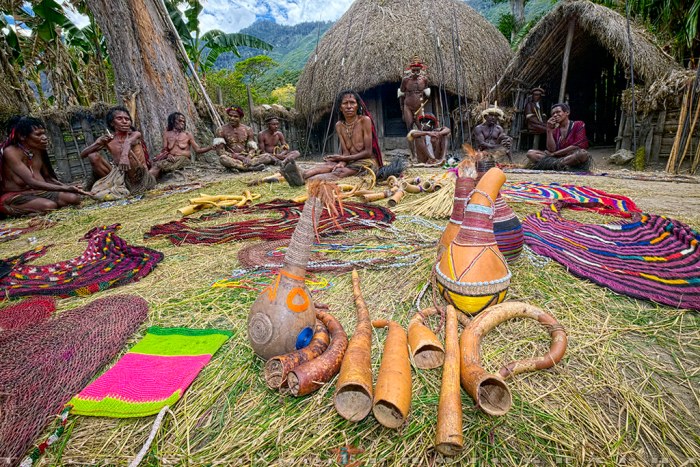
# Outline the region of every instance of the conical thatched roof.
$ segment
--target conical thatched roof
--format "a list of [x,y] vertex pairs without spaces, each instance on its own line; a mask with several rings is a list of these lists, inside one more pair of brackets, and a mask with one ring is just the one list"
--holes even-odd
[[[328,30],[319,43],[317,54],[312,54],[304,69],[297,85],[296,107],[304,116],[313,114],[317,118],[330,109],[336,94],[344,89],[352,89],[360,93],[383,83],[400,82],[405,68],[415,54],[426,64],[431,84],[441,84],[449,93],[465,95],[471,99],[481,100],[501,75],[512,55],[508,43],[501,33],[484,18],[462,1],[454,0],[356,0],[345,14]],[[458,41],[460,47],[452,47]]]
[[[618,63],[629,69],[630,55],[630,42],[627,34],[626,19],[615,11],[587,0],[565,0],[559,4],[540,20],[524,39],[499,82],[496,89],[496,97],[500,100],[508,97],[511,88],[517,84],[532,86],[549,81],[552,74],[561,75],[563,57],[569,21],[574,19],[576,23],[570,58],[570,63],[575,61],[577,54],[589,46],[591,40],[596,41],[608,51]],[[635,78],[640,81],[649,83],[669,73],[669,71],[681,68],[673,59],[652,42],[652,38],[647,32],[633,24],[631,28]]]

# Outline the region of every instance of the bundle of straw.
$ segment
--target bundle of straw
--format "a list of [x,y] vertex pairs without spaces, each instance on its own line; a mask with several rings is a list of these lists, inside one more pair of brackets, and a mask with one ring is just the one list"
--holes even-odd
[[452,211],[456,182],[455,176],[450,173],[440,182],[444,184],[442,188],[429,194],[401,204],[392,209],[397,213],[407,213],[432,218],[448,218]]

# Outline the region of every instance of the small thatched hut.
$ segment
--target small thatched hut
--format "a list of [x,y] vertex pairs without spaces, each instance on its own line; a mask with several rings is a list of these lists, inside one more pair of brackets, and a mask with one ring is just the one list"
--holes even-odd
[[315,53],[310,56],[297,85],[296,107],[321,136],[325,133],[334,98],[342,89],[352,89],[360,93],[374,116],[380,141],[385,149],[406,147],[406,129],[402,120],[397,93],[405,69],[412,57],[417,55],[426,64],[432,91],[430,107],[443,124],[449,125],[449,112],[467,100],[481,100],[502,74],[512,54],[507,41],[499,31],[474,10],[459,0],[424,0],[417,2],[402,0],[356,0],[350,8],[322,38]]
[[[541,85],[546,91],[545,105],[567,100],[572,107],[572,117],[586,122],[589,140],[595,145],[612,145],[617,138],[622,117],[622,93],[627,88],[630,75],[630,52],[633,56],[635,85],[647,85],[681,67],[673,59],[652,42],[650,35],[640,28],[633,25],[631,29],[631,44],[627,31],[626,19],[609,8],[583,0],[567,0],[560,3],[541,19],[526,36],[491,95],[500,102],[513,104],[521,112],[529,89]],[[513,136],[519,136],[522,120],[521,114],[512,125]]]

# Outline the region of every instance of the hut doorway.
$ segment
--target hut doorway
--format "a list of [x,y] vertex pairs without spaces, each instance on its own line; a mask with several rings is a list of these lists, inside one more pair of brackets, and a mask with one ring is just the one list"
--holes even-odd
[[383,133],[385,137],[405,137],[407,133],[405,124],[403,120],[399,100],[397,97],[397,90],[401,84],[398,83],[386,83],[379,86],[379,97],[382,104]]

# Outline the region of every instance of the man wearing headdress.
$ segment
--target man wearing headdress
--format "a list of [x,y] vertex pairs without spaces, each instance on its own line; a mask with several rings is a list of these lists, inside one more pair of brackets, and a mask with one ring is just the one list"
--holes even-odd
[[277,117],[272,116],[265,119],[268,128],[258,133],[258,144],[260,149],[266,153],[271,154],[281,165],[300,156],[299,151],[291,150],[285,139],[284,134],[279,130],[280,122]]
[[536,87],[531,90],[531,97],[526,101],[524,112],[525,110],[526,126],[527,130],[531,133],[538,134],[542,134],[546,133],[546,114],[542,113],[540,101],[545,91],[540,87]]
[[432,165],[442,163],[446,155],[451,132],[449,128],[439,126],[437,118],[431,113],[427,113],[420,115],[417,120],[420,130],[411,130],[408,135],[409,144],[413,143],[415,146],[416,157],[418,162]]
[[505,156],[512,163],[511,152],[512,138],[508,136],[498,122],[504,119],[505,115],[501,109],[495,106],[491,106],[483,111],[481,115],[484,122],[474,128],[474,133],[477,149],[492,157],[497,162],[502,160]]
[[303,185],[304,181],[313,177],[319,179],[335,180],[356,175],[364,170],[371,170],[376,174],[378,169],[383,166],[382,156],[379,147],[374,124],[360,96],[354,91],[349,90],[340,92],[336,99],[335,106],[339,119],[334,127],[340,143],[340,154],[329,155],[324,158],[325,163],[302,173],[297,167],[293,160],[284,165],[282,169],[282,174],[292,187]]
[[428,68],[421,62],[417,56],[414,56],[408,68],[409,74],[403,78],[398,91],[398,95],[401,107],[403,119],[406,125],[407,131],[413,130],[417,115],[423,107],[430,95],[430,91],[428,79],[424,69]]
[[127,108],[122,106],[116,106],[109,109],[105,118],[106,125],[111,132],[99,137],[94,143],[83,150],[79,156],[88,159],[91,163],[94,181],[104,178],[112,171],[112,165],[101,156],[101,150],[106,149],[117,168],[124,173],[124,181],[128,190],[132,194],[145,192],[155,186],[158,169],[151,167],[147,151],[143,142],[141,133],[134,128],[132,118]]
[[90,194],[74,186],[64,184],[59,181],[50,163],[47,152],[48,139],[44,125],[40,120],[30,117],[20,117],[12,126],[9,137],[0,147],[0,213],[9,216],[19,216],[29,214],[39,214],[70,205],[80,205],[82,195],[89,196]]
[[219,158],[220,163],[227,169],[235,171],[258,171],[264,169],[265,164],[274,164],[275,160],[270,154],[260,153],[251,128],[241,123],[244,113],[241,107],[230,107],[225,110],[229,119],[228,123],[217,129],[213,145]]
[[569,119],[570,107],[565,103],[559,103],[552,106],[551,115],[547,122],[547,148],[544,152],[533,148],[527,152],[527,156],[531,163],[531,168],[539,170],[563,170],[588,171],[590,163],[590,155],[587,150],[589,146],[583,121],[574,121]]
[[153,165],[157,170],[157,176],[163,173],[172,172],[181,168],[189,164],[192,150],[197,154],[202,154],[211,150],[214,146],[201,147],[197,144],[192,133],[186,131],[186,118],[182,113],[174,112],[168,116],[167,123],[167,128],[163,135],[163,146],[161,152],[156,157]]

